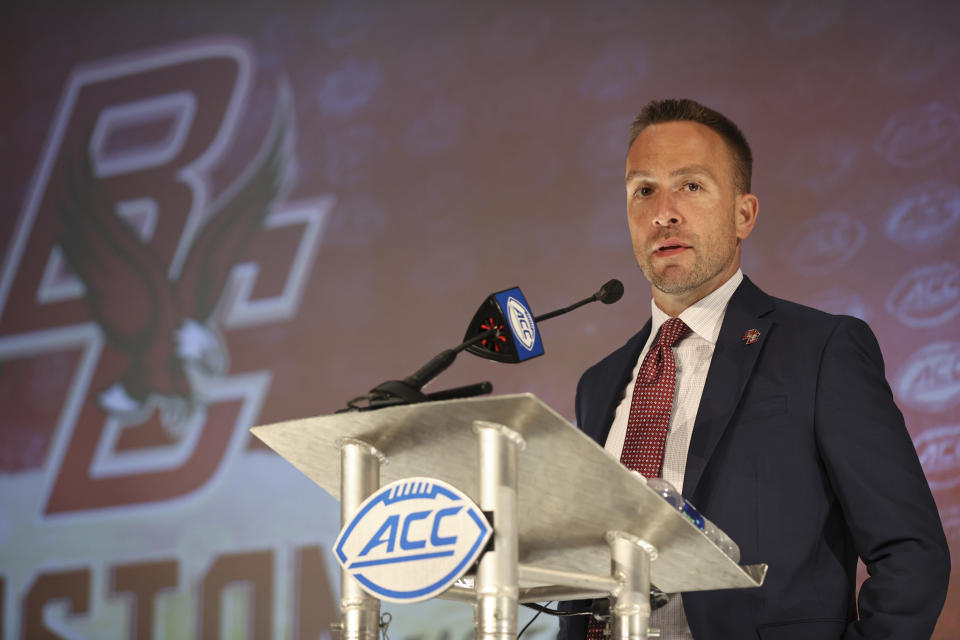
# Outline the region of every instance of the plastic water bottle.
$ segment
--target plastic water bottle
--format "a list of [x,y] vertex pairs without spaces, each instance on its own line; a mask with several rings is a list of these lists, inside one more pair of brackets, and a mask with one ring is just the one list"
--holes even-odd
[[670,482],[658,477],[646,478],[647,485],[682,514],[699,529],[730,558],[736,562],[740,560],[740,551],[736,543],[711,521],[703,516],[691,503],[684,498]]
[[682,507],[685,500],[672,484],[662,478],[656,477],[645,478],[647,486],[653,490],[666,501],[679,511],[682,511]]
[[718,527],[711,521],[707,519],[705,523],[704,534],[713,542],[730,558],[735,562],[739,563],[740,559],[740,551],[738,545]]
[[671,483],[661,478],[652,478],[646,478],[647,485],[682,514],[691,522],[701,530],[704,530],[705,524],[705,520],[698,510],[681,495]]

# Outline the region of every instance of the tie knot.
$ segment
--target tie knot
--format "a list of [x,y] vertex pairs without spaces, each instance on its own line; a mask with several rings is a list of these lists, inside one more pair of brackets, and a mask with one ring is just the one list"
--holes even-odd
[[659,334],[658,343],[665,348],[669,348],[673,346],[690,332],[689,328],[683,321],[678,318],[669,318],[662,326]]

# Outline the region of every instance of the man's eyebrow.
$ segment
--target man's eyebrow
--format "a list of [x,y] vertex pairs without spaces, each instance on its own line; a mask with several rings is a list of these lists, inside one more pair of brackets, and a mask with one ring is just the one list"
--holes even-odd
[[[685,166],[675,169],[670,172],[670,177],[675,177],[681,175],[702,174],[712,178],[714,177],[712,172],[704,165],[695,164]],[[653,176],[649,173],[642,170],[632,170],[625,176],[625,183],[629,184],[633,180],[641,178],[648,178]]]
[[670,175],[673,176],[692,174],[703,174],[713,178],[712,172],[704,165],[695,164],[682,167],[671,171]]

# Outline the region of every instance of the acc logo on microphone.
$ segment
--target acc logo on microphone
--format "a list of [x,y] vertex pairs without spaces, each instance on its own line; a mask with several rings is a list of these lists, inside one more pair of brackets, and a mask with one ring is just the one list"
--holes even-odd
[[493,295],[510,324],[511,332],[517,352],[518,360],[523,361],[543,354],[544,350],[538,333],[533,315],[526,300],[519,288],[516,287]]
[[914,442],[920,461],[929,484],[932,489],[950,489],[960,484],[960,452],[957,447],[960,443],[960,425],[954,425],[925,430]]
[[942,324],[960,312],[960,269],[955,264],[947,262],[939,265],[920,267],[912,270],[899,281],[887,299],[886,308],[908,327],[929,327]]
[[334,548],[339,564],[362,585],[364,589],[377,598],[397,602],[416,602],[430,598],[446,590],[474,563],[492,533],[492,529],[480,510],[468,497],[454,487],[437,479],[415,477],[401,480],[386,485],[363,502],[358,513],[339,535]]
[[514,335],[522,346],[528,351],[533,349],[536,339],[536,329],[532,315],[527,308],[513,297],[509,297],[507,301],[507,307],[508,319],[514,332]]

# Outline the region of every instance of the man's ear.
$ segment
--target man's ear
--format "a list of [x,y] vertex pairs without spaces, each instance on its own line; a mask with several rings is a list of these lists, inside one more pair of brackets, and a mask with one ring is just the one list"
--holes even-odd
[[742,240],[748,237],[752,231],[757,221],[759,206],[758,198],[752,194],[748,193],[737,196],[735,215],[736,232],[738,239]]

